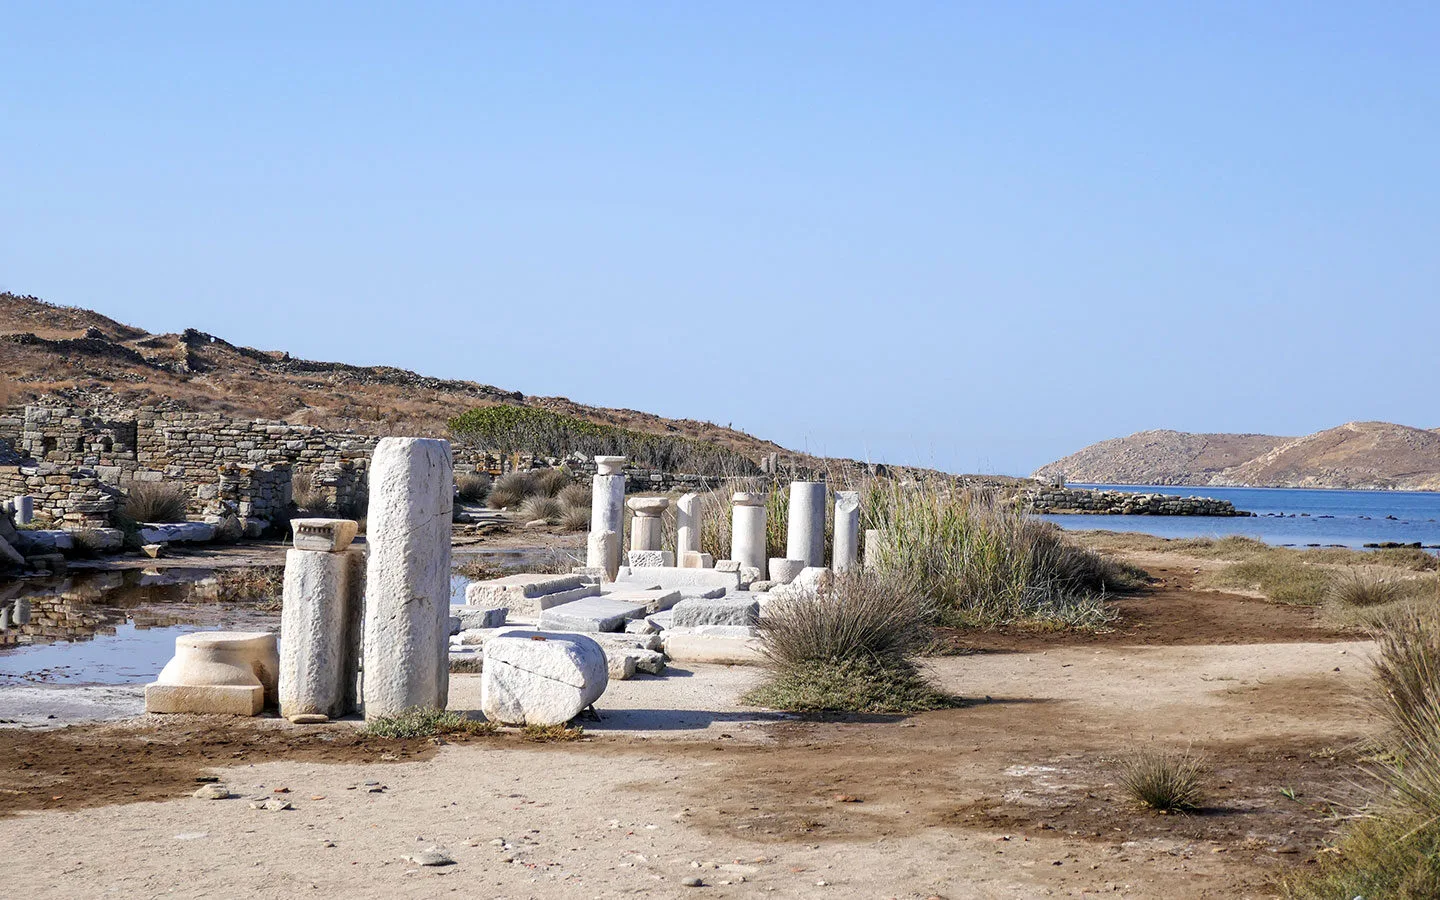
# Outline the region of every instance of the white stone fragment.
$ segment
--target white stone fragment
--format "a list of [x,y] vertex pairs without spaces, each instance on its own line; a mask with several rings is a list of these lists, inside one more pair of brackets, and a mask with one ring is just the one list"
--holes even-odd
[[290,524],[293,532],[295,549],[330,552],[340,552],[349,547],[358,532],[358,523],[352,520],[333,518],[301,518],[291,520]]
[[714,568],[714,560],[712,554],[696,551],[686,551],[679,560],[679,566],[682,568],[692,568],[703,569]]
[[631,550],[627,555],[627,565],[632,568],[673,568],[675,564],[674,554],[667,550]]
[[605,653],[595,641],[582,635],[518,631],[485,642],[482,678],[482,709],[489,720],[510,725],[555,725],[567,723],[602,696],[609,682],[608,665]]
[[686,493],[675,502],[677,529],[675,559],[679,561],[682,567],[691,567],[686,564],[687,554],[692,553],[699,554],[701,549],[702,496],[697,493]]
[[279,692],[280,714],[287,718],[298,715],[319,714],[335,719],[354,711],[358,706],[357,686],[363,606],[363,552],[357,549],[339,552],[293,549],[287,551],[283,590]]
[[836,491],[835,496],[835,506],[832,568],[837,573],[843,573],[855,567],[858,560],[860,513],[860,493],[856,491]]
[[808,566],[804,559],[785,559],[771,558],[769,562],[769,569],[770,579],[780,584],[788,584]]
[[381,438],[371,460],[367,528],[368,557],[365,601],[363,701],[366,719],[395,715],[414,706],[441,709],[447,704],[449,659],[447,620],[449,616],[453,471],[450,445],[444,440],[412,438]]

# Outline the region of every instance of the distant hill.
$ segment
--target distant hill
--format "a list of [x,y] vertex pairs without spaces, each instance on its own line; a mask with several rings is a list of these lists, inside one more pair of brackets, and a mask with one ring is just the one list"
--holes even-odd
[[1064,477],[1073,483],[1128,484],[1418,490],[1440,490],[1440,429],[1427,430],[1382,422],[1353,422],[1299,438],[1251,434],[1195,434],[1164,430],[1141,432],[1127,437],[1102,441],[1036,470],[1036,478]]
[[472,408],[500,403],[539,407],[590,421],[642,432],[700,439],[757,460],[771,452],[787,454],[783,447],[737,430],[702,421],[666,418],[634,410],[591,407],[559,397],[534,397],[477,382],[431,378],[403,369],[297,359],[282,350],[261,350],[234,345],[221,338],[188,328],[180,333],[152,334],[83,308],[55,306],[33,297],[0,292],[0,408],[44,398],[113,412],[145,405],[218,412],[241,418],[271,418],[332,429],[384,435],[445,436],[447,420]]

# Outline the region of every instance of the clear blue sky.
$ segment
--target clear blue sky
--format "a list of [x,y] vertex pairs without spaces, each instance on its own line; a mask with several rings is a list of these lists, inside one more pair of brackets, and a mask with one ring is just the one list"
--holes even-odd
[[91,308],[157,332],[196,327],[241,343],[315,358],[387,364],[585,402],[730,423],[798,449],[964,470],[1022,473],[1089,442],[1148,428],[1298,434],[1361,418],[1440,427],[1440,8],[1428,3],[709,3],[583,2],[428,5],[7,4],[0,30],[0,288]]

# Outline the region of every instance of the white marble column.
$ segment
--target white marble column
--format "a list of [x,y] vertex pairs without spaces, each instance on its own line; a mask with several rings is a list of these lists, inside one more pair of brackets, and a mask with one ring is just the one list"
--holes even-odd
[[618,538],[613,544],[614,559],[605,559],[603,547],[613,546],[598,538],[592,539],[587,548],[587,567],[614,571],[618,568],[621,552],[621,542],[618,537],[623,534],[623,516],[626,481],[623,469],[627,457],[621,456],[596,456],[597,473],[592,480],[592,496],[591,535],[599,535],[612,530]]
[[860,512],[860,493],[853,491],[836,491],[835,496],[835,510],[832,569],[836,574],[848,571],[856,565],[858,559]]
[[743,566],[757,568],[760,573],[759,580],[767,579],[767,512],[765,495],[760,493],[738,492],[733,495],[731,558]]
[[368,558],[366,583],[363,660],[363,702],[366,719],[395,715],[411,707],[445,708],[447,702],[453,472],[450,444],[445,440],[413,438],[383,438],[378,442],[371,461],[367,521]]
[[868,529],[865,533],[864,560],[864,568],[873,569],[878,567],[880,551],[880,531],[876,529]]
[[[318,721],[340,717],[354,711],[357,704],[355,685],[360,647],[360,627],[363,592],[364,552],[349,547],[357,523],[346,520],[327,520],[335,523],[327,549],[288,549],[284,577],[280,650],[279,701],[281,715],[294,721]],[[311,523],[310,546],[315,546],[322,520],[296,520]]]
[[822,482],[792,482],[790,488],[787,528],[787,545],[786,558],[805,561],[808,567],[824,567],[824,544],[826,509],[826,484]]
[[696,493],[686,493],[676,501],[677,523],[677,541],[675,558],[678,565],[682,565],[687,552],[699,552],[701,548],[702,495]]
[[631,551],[662,551],[662,515],[669,506],[668,497],[635,497],[626,501],[626,505],[635,513],[631,525]]

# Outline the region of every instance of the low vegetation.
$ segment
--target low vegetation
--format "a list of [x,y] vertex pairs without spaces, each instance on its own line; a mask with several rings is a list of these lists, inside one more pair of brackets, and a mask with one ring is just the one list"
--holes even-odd
[[470,410],[449,420],[448,427],[455,440],[505,455],[515,452],[531,452],[561,458],[576,452],[583,455],[622,455],[640,465],[665,471],[701,474],[754,474],[758,468],[751,459],[717,444],[680,436],[651,434],[593,422],[535,407],[500,404]]
[[1054,627],[1094,627],[1114,618],[1105,601],[1106,595],[1134,588],[1143,582],[1144,572],[1072,542],[1060,529],[990,495],[937,485],[908,485],[875,480],[864,494],[864,527],[880,531],[876,562],[879,572],[905,579],[934,600],[941,622],[962,627],[989,627],[1002,624],[1025,623]]
[[457,712],[424,707],[415,707],[390,717],[381,717],[368,721],[363,728],[364,733],[378,737],[390,739],[403,739],[438,736],[453,734],[486,735],[494,733],[498,730],[494,723],[480,720],[472,720]]
[[540,495],[532,495],[522,502],[519,509],[520,518],[528,522],[537,520],[552,522],[559,519],[564,510],[562,505],[555,497]]
[[172,523],[185,521],[190,494],[184,485],[174,482],[135,482],[130,485],[122,506],[122,514],[137,523]]
[[488,505],[494,509],[504,509],[517,507],[526,498],[539,492],[534,476],[528,472],[512,472],[503,475],[496,479],[488,494]]
[[333,515],[336,509],[328,493],[319,485],[311,472],[303,470],[297,470],[292,473],[291,482],[291,492],[292,502],[298,510],[305,514],[323,517]]
[[489,494],[492,483],[491,477],[485,473],[469,473],[456,476],[456,492],[459,499],[466,503],[476,504],[484,502]]
[[1370,805],[1353,818],[1336,846],[1319,857],[1317,871],[1292,879],[1285,885],[1287,896],[1307,900],[1360,897],[1429,898],[1440,896],[1440,610],[1430,606],[1397,614],[1376,632],[1376,707],[1387,727],[1371,767],[1382,790]]
[[1165,813],[1192,811],[1199,808],[1204,799],[1204,783],[1207,773],[1207,768],[1203,757],[1190,751],[1162,750],[1143,750],[1126,757],[1121,763],[1118,775],[1119,783],[1130,796],[1143,806]]
[[747,701],[765,707],[795,711],[841,711],[879,713],[908,713],[945,706],[952,701],[925,680],[914,659],[928,640],[931,611],[924,595],[902,580],[860,571],[838,576],[829,589],[796,598],[772,601],[759,627],[762,650],[772,674],[769,682],[747,695]]
[[281,610],[284,576],[284,566],[244,566],[218,569],[215,576],[219,586],[219,596],[222,602],[252,604],[260,611],[271,612]]
[[521,730],[521,737],[525,740],[538,743],[550,743],[576,741],[581,739],[584,734],[583,727],[561,724],[556,725],[526,725]]

